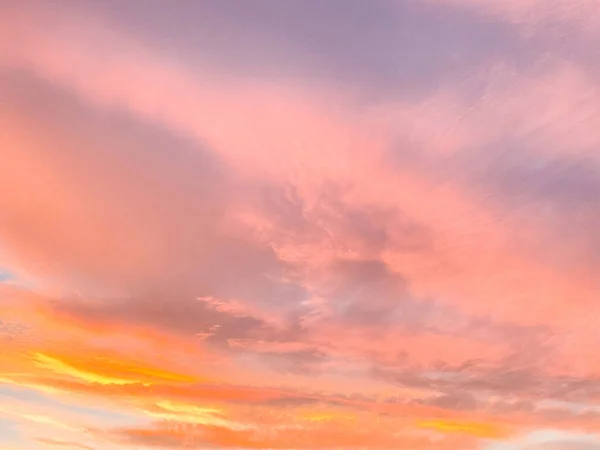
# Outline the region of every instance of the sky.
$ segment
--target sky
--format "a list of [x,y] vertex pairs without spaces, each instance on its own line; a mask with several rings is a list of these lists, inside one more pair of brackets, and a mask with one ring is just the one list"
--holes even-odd
[[201,449],[600,450],[599,269],[600,221],[600,1],[587,0],[0,0],[0,450],[148,450]]

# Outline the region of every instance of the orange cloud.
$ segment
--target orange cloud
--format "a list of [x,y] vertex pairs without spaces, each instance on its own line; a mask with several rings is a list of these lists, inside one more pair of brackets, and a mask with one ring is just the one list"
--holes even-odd
[[[403,435],[399,433],[378,433],[374,430],[363,431],[355,429],[285,428],[268,432],[258,430],[236,431],[220,427],[201,426],[193,428],[159,427],[150,429],[130,429],[118,430],[112,433],[113,439],[125,443],[152,446],[180,446],[205,444],[226,448],[271,448],[276,449],[291,448],[296,449],[329,448],[396,448],[400,445],[408,445],[412,448],[419,449],[433,449],[438,444],[426,437],[420,436]],[[465,440],[459,441],[451,439],[441,441],[448,447],[453,449],[465,444]]]
[[123,361],[117,361],[101,357],[97,357],[89,359],[81,358],[61,358],[37,352],[31,355],[35,366],[58,375],[64,375],[87,382],[109,385],[113,384],[122,385],[139,383],[143,385],[151,385],[156,383],[165,382],[173,383],[182,382],[192,383],[198,380],[193,376],[174,373],[148,367],[131,365]]
[[462,422],[453,421],[439,420],[437,421],[422,421],[418,422],[418,427],[435,430],[444,433],[462,433],[483,438],[492,439],[498,439],[506,436],[507,434],[506,430],[494,424]]

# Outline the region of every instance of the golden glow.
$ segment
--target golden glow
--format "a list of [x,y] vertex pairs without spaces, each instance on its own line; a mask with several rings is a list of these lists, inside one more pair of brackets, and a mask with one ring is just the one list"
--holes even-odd
[[7,409],[7,408],[0,407],[0,412],[24,419],[28,421],[42,425],[49,425],[57,428],[73,430],[77,430],[78,428],[67,425],[66,423],[60,422],[52,418],[45,415],[40,414],[26,413],[21,413]]
[[202,407],[195,405],[164,400],[165,401],[158,401],[156,405],[165,410],[172,412],[179,413],[183,413],[196,415],[217,414],[222,414],[224,410],[220,409],[207,407]]
[[144,412],[151,417],[163,420],[193,424],[225,427],[235,429],[242,429],[246,427],[223,418],[224,410],[219,408],[205,407],[192,404],[167,400],[162,400],[155,403],[156,408],[146,409]]
[[[121,371],[125,373],[144,376],[154,381],[164,380],[163,381],[190,383],[195,382],[200,382],[199,378],[194,376],[167,371],[156,368],[137,366],[121,361],[116,360],[103,357],[96,358],[99,365],[106,371]],[[202,381],[206,381],[204,378]]]
[[340,412],[308,412],[300,415],[301,418],[306,421],[320,423],[338,421],[355,421],[357,417],[353,414],[344,413]]
[[430,429],[446,433],[462,433],[484,438],[498,438],[505,435],[505,431],[499,427],[493,424],[470,422],[447,421],[443,420],[432,420],[430,421],[422,421],[418,422],[418,427],[423,428]]
[[129,363],[101,357],[97,357],[92,359],[68,358],[53,356],[35,351],[32,355],[34,363],[37,367],[57,374],[69,376],[83,381],[105,385],[119,385],[140,384],[146,386],[163,382],[191,382],[198,381],[196,377],[165,371],[159,369],[133,365]]
[[45,354],[35,352],[33,356],[36,365],[37,367],[51,371],[56,374],[65,375],[91,383],[97,383],[103,385],[123,385],[139,383],[139,381],[107,376],[74,367],[58,358],[52,357]]

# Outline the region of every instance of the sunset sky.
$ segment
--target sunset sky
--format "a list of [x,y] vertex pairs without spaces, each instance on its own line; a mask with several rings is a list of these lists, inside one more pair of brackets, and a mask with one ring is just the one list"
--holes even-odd
[[0,450],[154,450],[199,449],[600,450],[600,0],[0,0]]

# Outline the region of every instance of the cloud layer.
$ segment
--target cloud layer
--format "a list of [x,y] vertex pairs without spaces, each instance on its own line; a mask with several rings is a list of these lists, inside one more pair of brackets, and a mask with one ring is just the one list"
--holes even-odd
[[593,54],[600,15],[596,1],[308,1],[206,1],[144,2],[27,0],[0,6],[0,117],[2,160],[0,167],[0,368],[0,444],[7,449],[54,448],[111,449],[241,448],[582,449],[599,449],[600,367],[595,357],[598,338],[598,198],[600,184],[598,63]]

